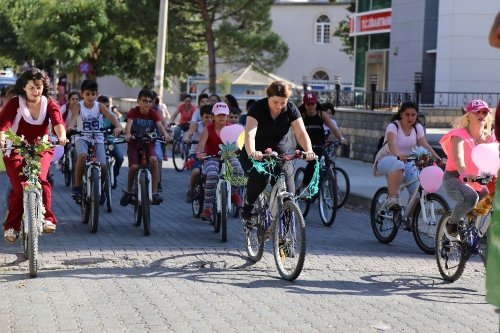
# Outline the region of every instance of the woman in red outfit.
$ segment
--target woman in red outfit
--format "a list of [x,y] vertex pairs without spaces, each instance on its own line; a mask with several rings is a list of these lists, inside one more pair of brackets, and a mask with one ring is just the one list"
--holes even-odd
[[[35,140],[49,136],[49,119],[51,122],[54,130],[62,146],[66,141],[66,133],[58,103],[47,97],[52,87],[46,73],[36,68],[31,68],[23,73],[17,80],[15,86],[15,92],[16,96],[10,99],[3,109],[0,115],[0,146],[8,149],[10,144],[6,137],[5,130],[10,129],[18,136],[24,135],[26,141],[32,144]],[[23,212],[23,192],[21,183],[27,179],[19,174],[22,172],[23,161],[16,151],[7,149],[6,153],[3,158],[10,181],[13,189],[8,198],[9,209],[4,225],[4,236],[8,242],[14,242],[19,234]],[[53,153],[52,149],[40,154],[41,172],[39,176],[42,187],[45,211],[43,231],[48,234],[55,231],[57,221],[51,209],[51,188],[47,180],[47,176]]]

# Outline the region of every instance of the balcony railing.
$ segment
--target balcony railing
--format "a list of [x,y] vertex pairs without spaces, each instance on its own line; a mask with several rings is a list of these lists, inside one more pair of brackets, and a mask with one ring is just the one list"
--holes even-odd
[[[475,99],[480,99],[486,101],[490,107],[495,107],[500,99],[500,93],[481,93],[459,92],[437,92],[431,93],[421,92],[419,98],[419,106],[451,108],[464,108],[468,101]],[[367,109],[372,109],[372,92],[366,92],[355,91],[347,92],[343,91],[337,92],[333,91],[319,94],[319,100],[324,101],[329,100],[335,105],[342,107],[347,107]],[[374,102],[373,109],[390,109],[397,108],[403,101],[416,101],[417,97],[415,92],[392,92],[376,91],[373,101]]]

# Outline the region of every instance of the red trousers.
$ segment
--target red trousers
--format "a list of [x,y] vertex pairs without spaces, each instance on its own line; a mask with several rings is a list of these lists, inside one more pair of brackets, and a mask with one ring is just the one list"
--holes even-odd
[[[12,153],[10,157],[4,156],[4,161],[7,173],[12,186],[12,191],[9,195],[8,200],[8,211],[6,219],[4,223],[4,231],[12,228],[17,231],[19,231],[21,227],[21,223],[23,215],[23,189],[21,183],[26,181],[26,177],[19,174],[22,172],[23,160],[16,154]],[[42,199],[45,210],[44,219],[52,222],[56,225],[57,221],[51,209],[51,187],[47,179],[48,172],[50,167],[53,151],[49,150],[41,154],[41,172],[39,176],[40,182],[42,186]]]

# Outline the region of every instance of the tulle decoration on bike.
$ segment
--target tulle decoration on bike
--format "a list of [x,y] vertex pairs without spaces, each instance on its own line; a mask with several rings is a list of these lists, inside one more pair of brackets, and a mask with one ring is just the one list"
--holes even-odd
[[469,219],[473,219],[474,215],[480,216],[484,216],[488,214],[493,206],[493,201],[494,195],[490,194],[485,197],[481,199],[473,209],[472,211],[467,214]]
[[[24,136],[19,136],[14,133],[10,128],[6,132],[7,139],[11,141],[13,146],[17,146],[14,150],[18,151],[20,155],[24,157],[24,165],[21,174],[25,176],[28,180],[28,181],[22,183],[24,188],[28,187],[41,188],[41,184],[39,182],[33,183],[29,181],[29,178],[37,178],[41,172],[41,164],[40,160],[41,158],[39,154],[51,149],[51,144],[47,141],[39,138],[34,142],[30,144],[25,140]],[[37,154],[35,158],[31,158],[29,152],[33,152]]]
[[225,166],[226,172],[225,177],[228,182],[234,186],[245,186],[247,182],[247,178],[243,176],[235,176],[233,167],[230,161],[234,158],[237,158],[237,152],[239,149],[236,142],[230,143],[226,140],[226,144],[219,144],[219,150],[220,148],[219,154]]

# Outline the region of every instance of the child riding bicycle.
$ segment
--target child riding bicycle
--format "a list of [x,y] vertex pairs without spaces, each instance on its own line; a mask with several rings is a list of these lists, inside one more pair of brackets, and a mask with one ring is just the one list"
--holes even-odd
[[[155,94],[152,90],[144,89],[139,92],[137,100],[138,106],[134,107],[127,113],[125,133],[125,138],[128,143],[127,153],[129,161],[129,169],[127,183],[127,189],[119,202],[121,206],[126,206],[132,202],[133,195],[132,188],[139,164],[138,149],[138,144],[132,137],[141,137],[148,133],[154,132],[158,128],[165,139],[170,142],[171,138],[163,125],[159,113],[153,110],[152,106],[154,102]],[[152,178],[152,205],[159,205],[163,200],[158,193],[159,168],[158,161],[155,150],[155,142],[151,142],[147,144],[147,153],[151,170]]]
[[[214,105],[212,111],[215,117],[214,122],[206,125],[202,133],[196,149],[197,158],[202,159],[205,155],[218,156],[219,150],[219,144],[223,144],[220,135],[221,129],[227,125],[227,117],[229,114],[229,108],[226,103],[220,102]],[[204,162],[206,176],[205,191],[205,208],[202,213],[202,218],[206,220],[211,220],[212,214],[212,208],[216,187],[222,161],[218,158],[210,158]],[[237,158],[232,158],[230,162],[233,168],[234,176],[239,177],[243,176],[243,170]],[[242,206],[242,199],[237,192],[236,188],[232,187],[231,201],[235,203],[238,208]]]
[[[68,128],[73,128],[75,123],[79,131],[94,131],[99,132],[103,127],[103,114],[115,127],[112,133],[117,137],[123,130],[123,129],[118,119],[108,109],[104,104],[96,101],[98,94],[98,85],[96,81],[86,79],[81,83],[81,96],[83,100],[73,106],[71,118],[68,124]],[[92,139],[93,134],[86,133],[79,136],[75,139],[75,147],[78,155],[75,168],[75,175],[73,193],[73,198],[78,205],[81,200],[82,192],[81,185],[87,157],[88,148],[88,144]],[[106,157],[104,145],[104,136],[101,132],[96,135],[96,155],[101,167],[102,174],[106,174]]]

